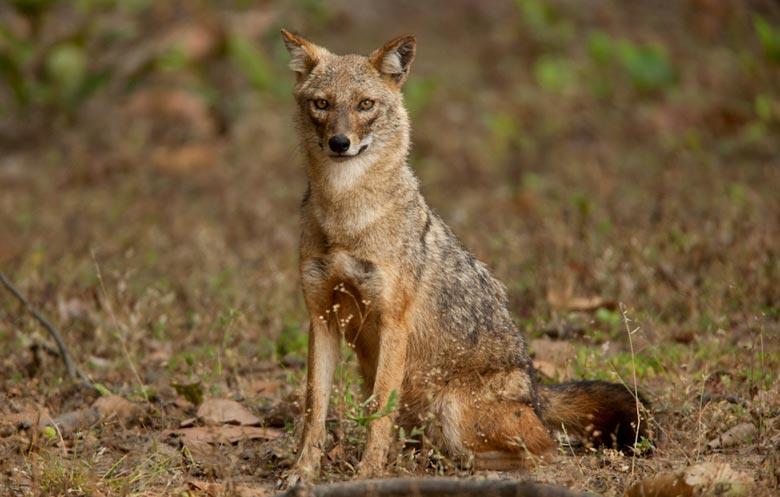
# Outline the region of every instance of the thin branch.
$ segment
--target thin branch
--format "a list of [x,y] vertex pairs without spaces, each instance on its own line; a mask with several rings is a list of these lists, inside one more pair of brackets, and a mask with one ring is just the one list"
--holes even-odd
[[[632,335],[641,329],[638,327],[633,330],[630,329],[629,323],[630,319],[628,316],[627,306],[621,302],[620,307],[629,343],[631,359],[633,386],[633,393],[635,401],[636,411],[636,417],[635,438],[633,447],[636,449],[639,441],[641,421],[641,404],[638,389],[636,370],[635,354],[633,344]],[[633,449],[631,463],[631,475],[635,475],[635,464],[637,455],[637,451]]]
[[403,496],[430,497],[466,497],[478,495],[482,497],[594,497],[593,494],[580,493],[561,487],[516,480],[485,480],[422,478],[396,479],[355,481],[316,486],[297,486],[275,496],[278,497],[399,497]]
[[27,309],[33,316],[50,334],[54,339],[57,344],[60,354],[64,362],[69,377],[74,379],[78,376],[76,371],[64,342],[56,328],[30,304],[28,300],[22,295],[6,277],[1,271],[0,274],[0,281]]
[[0,282],[27,308],[40,324],[51,334],[58,346],[59,354],[62,358],[65,364],[69,378],[80,378],[85,386],[99,392],[101,391],[93,385],[85,373],[75,368],[69,354],[64,342],[56,328],[30,304],[28,300],[22,295],[6,277],[1,271],[0,274]]

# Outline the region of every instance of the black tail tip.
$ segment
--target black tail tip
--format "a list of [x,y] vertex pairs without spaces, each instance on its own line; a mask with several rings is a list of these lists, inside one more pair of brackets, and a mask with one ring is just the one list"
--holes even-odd
[[594,414],[594,422],[590,441],[597,446],[615,448],[622,451],[640,454],[649,454],[653,448],[652,439],[649,428],[649,412],[650,404],[641,393],[629,390],[625,385],[603,381],[586,382],[594,397],[601,399],[602,405]]
[[597,380],[595,381],[583,381],[558,385],[552,385],[548,387],[557,399],[558,406],[565,405],[568,412],[575,411],[576,415],[571,417],[577,419],[571,430],[589,446],[597,447],[614,448],[626,452],[645,455],[653,451],[653,446],[649,422],[650,418],[649,411],[650,404],[642,394],[631,391],[625,385]]

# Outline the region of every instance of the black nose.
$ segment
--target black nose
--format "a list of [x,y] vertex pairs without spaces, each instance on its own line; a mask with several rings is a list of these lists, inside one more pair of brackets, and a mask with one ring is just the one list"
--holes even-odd
[[335,135],[329,139],[328,143],[330,148],[334,152],[339,153],[343,153],[347,151],[350,146],[350,142],[349,138],[342,134],[338,134],[340,135]]

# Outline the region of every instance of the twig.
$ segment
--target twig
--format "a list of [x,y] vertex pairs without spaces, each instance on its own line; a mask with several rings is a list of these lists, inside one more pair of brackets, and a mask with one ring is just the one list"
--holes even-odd
[[77,377],[77,371],[76,371],[64,342],[56,328],[30,304],[28,300],[22,295],[6,277],[1,271],[0,273],[0,280],[5,287],[22,303],[33,316],[50,334],[54,339],[58,347],[60,355],[64,362],[69,377],[73,379]]
[[73,364],[63,340],[54,326],[32,306],[29,302],[13,285],[5,276],[1,271],[0,274],[0,281],[32,314],[49,332],[57,343],[59,354],[65,363],[69,378],[80,378],[85,386],[99,392],[101,391],[92,384],[86,374],[79,370],[76,370]]
[[[621,302],[620,307],[629,343],[630,349],[632,370],[633,388],[633,392],[636,408],[637,424],[635,428],[635,434],[634,447],[636,449],[639,439],[641,420],[641,404],[638,391],[635,356],[632,335],[641,329],[637,327],[633,330],[630,329],[629,324],[630,320],[627,313],[627,308],[625,304]],[[631,470],[631,475],[634,476],[635,464],[637,455],[636,450],[632,451]]]
[[404,496],[429,497],[433,496],[466,497],[478,495],[482,497],[594,497],[594,494],[579,493],[566,488],[516,480],[477,480],[426,478],[416,478],[414,479],[398,479],[355,481],[318,486],[297,486],[275,496],[278,497],[399,497]]

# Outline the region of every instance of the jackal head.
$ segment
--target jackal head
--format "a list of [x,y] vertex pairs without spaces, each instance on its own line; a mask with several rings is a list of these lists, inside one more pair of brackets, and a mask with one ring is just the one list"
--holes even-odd
[[291,57],[290,68],[298,74],[295,94],[299,107],[299,122],[304,146],[308,154],[320,164],[347,162],[368,164],[363,158],[399,153],[406,157],[409,140],[409,128],[408,117],[402,102],[401,87],[406,80],[415,54],[415,36],[407,35],[394,39],[367,56],[353,55],[336,55],[298,35],[282,30],[283,39]]

